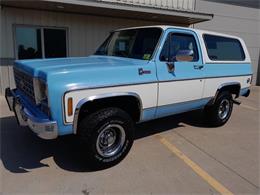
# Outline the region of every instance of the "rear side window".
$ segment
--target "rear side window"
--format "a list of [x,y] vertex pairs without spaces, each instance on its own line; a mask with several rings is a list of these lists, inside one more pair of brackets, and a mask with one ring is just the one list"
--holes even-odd
[[203,35],[206,46],[208,54],[208,57],[213,61],[242,61],[245,59],[245,55],[243,49],[239,40],[232,38],[223,37],[219,36],[211,35]]

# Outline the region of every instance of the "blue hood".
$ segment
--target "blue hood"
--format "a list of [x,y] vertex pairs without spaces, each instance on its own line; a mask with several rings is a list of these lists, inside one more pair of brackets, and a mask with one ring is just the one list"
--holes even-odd
[[140,60],[125,58],[106,56],[96,56],[92,55],[94,56],[84,57],[62,58],[48,59],[42,60],[44,59],[28,60],[20,60],[15,62],[15,67],[26,72],[34,77],[40,78],[46,81],[49,76],[68,75],[66,74],[80,73],[93,70],[100,71],[111,68],[115,69],[119,66],[131,66],[139,64],[139,65],[144,63],[144,61]]
[[[153,81],[154,81],[155,77],[155,64],[150,61],[126,58],[109,56],[102,56],[94,55],[88,57],[66,58],[38,60],[24,60],[16,61],[15,67],[21,70],[26,72],[34,77],[40,78],[46,82],[50,88],[57,88],[54,90],[60,90],[64,91],[77,89],[82,88],[96,87],[100,86],[115,85]],[[140,77],[138,73],[138,69],[144,67],[152,72],[148,75]]]

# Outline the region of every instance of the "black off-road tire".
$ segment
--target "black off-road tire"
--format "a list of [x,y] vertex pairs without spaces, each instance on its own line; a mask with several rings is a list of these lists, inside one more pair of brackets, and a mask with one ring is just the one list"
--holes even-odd
[[[233,102],[232,95],[231,93],[227,91],[222,91],[217,97],[214,104],[212,106],[208,106],[204,109],[207,121],[207,123],[211,126],[216,127],[223,126],[229,119],[231,115],[233,108]],[[221,118],[221,117],[219,113],[220,107],[223,102],[228,102],[229,105],[229,109],[226,115],[223,115],[226,117]]]
[[[78,134],[81,140],[82,146],[82,151],[90,167],[95,169],[104,168],[110,167],[120,162],[128,153],[133,143],[134,137],[134,123],[131,117],[124,111],[118,108],[110,107],[112,108],[106,108],[95,112],[87,116],[82,120],[80,122],[78,129]],[[104,129],[110,126],[116,126],[120,127],[120,132],[124,131],[125,139],[124,143],[120,144],[122,145],[114,155],[108,157],[100,154],[100,146],[96,144],[101,142],[97,140],[101,140],[100,136],[104,134]]]

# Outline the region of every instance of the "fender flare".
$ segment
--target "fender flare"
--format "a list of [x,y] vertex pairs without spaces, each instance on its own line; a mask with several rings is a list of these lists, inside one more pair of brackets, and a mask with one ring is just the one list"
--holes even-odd
[[139,120],[141,120],[143,111],[143,106],[141,98],[137,93],[133,92],[116,92],[114,93],[107,93],[96,95],[91,96],[81,99],[78,103],[75,109],[75,110],[72,127],[73,129],[73,133],[76,134],[78,123],[79,114],[82,106],[86,103],[89,102],[96,100],[104,99],[106,98],[117,97],[130,96],[134,97],[138,100],[139,104],[140,118]]
[[[223,88],[229,86],[238,86],[239,88],[239,90],[240,92],[241,86],[240,82],[228,82],[226,83],[222,83],[217,89],[215,96],[214,96],[212,101],[211,104],[211,105],[215,103],[216,100],[218,95]],[[239,92],[238,93],[237,95],[236,93],[236,98],[239,97]]]

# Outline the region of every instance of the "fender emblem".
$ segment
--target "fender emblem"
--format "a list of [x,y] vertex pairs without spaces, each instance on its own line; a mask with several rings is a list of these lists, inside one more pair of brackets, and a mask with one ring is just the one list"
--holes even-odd
[[149,70],[143,70],[143,68],[139,68],[138,71],[139,75],[147,74],[151,74],[151,71]]

